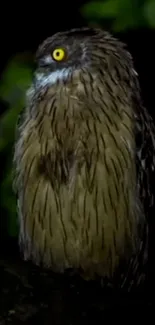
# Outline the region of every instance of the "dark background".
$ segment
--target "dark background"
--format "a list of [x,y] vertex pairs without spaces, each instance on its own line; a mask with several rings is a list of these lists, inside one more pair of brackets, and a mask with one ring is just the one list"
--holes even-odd
[[[92,2],[79,0],[75,1],[59,1],[23,2],[13,2],[12,4],[2,1],[0,15],[0,159],[1,163],[0,178],[0,260],[7,259],[17,254],[18,250],[18,228],[16,212],[16,200],[12,190],[12,158],[14,139],[15,126],[18,114],[24,105],[24,97],[25,91],[31,80],[31,76],[33,64],[33,56],[38,46],[46,37],[50,36],[56,32],[72,28],[90,25],[97,26],[107,29],[127,44],[129,50],[133,56],[135,67],[139,75],[143,101],[155,121],[155,41],[155,0],[106,0]],[[56,321],[54,324],[63,324]],[[83,7],[86,3],[88,7]]]

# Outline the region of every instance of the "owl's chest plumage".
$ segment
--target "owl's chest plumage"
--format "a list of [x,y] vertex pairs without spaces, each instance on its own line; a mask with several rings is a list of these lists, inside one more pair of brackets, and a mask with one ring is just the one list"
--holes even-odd
[[119,263],[126,256],[131,257],[137,249],[137,227],[139,215],[139,205],[134,203],[136,194],[135,183],[135,166],[133,156],[134,141],[130,126],[130,117],[124,113],[122,118],[125,123],[119,124],[117,119],[112,121],[109,116],[104,115],[102,109],[97,112],[96,106],[92,107],[79,100],[74,96],[62,97],[53,95],[39,102],[36,108],[35,117],[30,119],[28,115],[16,149],[19,153],[17,183],[21,190],[19,194],[20,238],[21,243],[24,247],[24,254],[26,259],[31,259],[37,263],[43,262],[44,265],[61,272],[68,268],[82,268],[85,274],[92,277],[96,274],[111,277]]

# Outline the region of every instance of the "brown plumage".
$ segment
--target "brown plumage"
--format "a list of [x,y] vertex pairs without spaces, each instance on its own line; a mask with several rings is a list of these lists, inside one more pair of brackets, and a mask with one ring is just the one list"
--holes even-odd
[[[86,278],[94,278],[98,275],[113,285],[130,287],[141,282],[144,278],[147,259],[148,224],[147,215],[153,203],[150,178],[153,172],[154,165],[155,143],[154,128],[151,120],[142,105],[137,77],[130,54],[126,50],[124,45],[106,32],[96,29],[83,28],[57,34],[45,40],[36,53],[37,68],[32,85],[27,93],[27,102],[18,124],[14,158],[14,165],[16,173],[14,186],[18,197],[18,210],[20,231],[19,241],[25,260],[30,259],[37,264],[41,264],[57,272],[63,272],[69,268],[75,269]],[[58,52],[58,60],[52,53],[56,48]]]

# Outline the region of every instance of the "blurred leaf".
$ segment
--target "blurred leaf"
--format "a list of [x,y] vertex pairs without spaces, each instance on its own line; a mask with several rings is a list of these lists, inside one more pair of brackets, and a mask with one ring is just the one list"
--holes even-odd
[[[30,83],[32,79],[32,68],[25,63],[23,56],[18,56],[14,57],[8,65],[2,76],[0,84],[0,98],[8,103],[9,107],[7,111],[1,116],[0,121],[0,151],[12,141],[14,137],[14,131],[17,118],[19,113],[24,106],[25,98],[25,92]],[[22,57],[23,61],[22,62],[21,58]]]
[[30,57],[32,56],[28,53],[24,53],[17,55],[11,59],[2,75],[0,82],[0,99],[7,103],[8,108],[5,113],[1,115],[0,120],[0,152],[5,152],[5,156],[6,162],[5,170],[4,170],[2,183],[0,185],[1,205],[5,212],[6,210],[8,229],[8,234],[11,236],[16,236],[18,227],[17,223],[16,206],[16,199],[14,194],[12,190],[12,167],[13,149],[14,143],[16,122],[18,117],[19,112],[23,109],[25,102],[25,93],[31,82],[32,78],[32,67]]
[[149,0],[151,1],[146,1],[145,5],[144,6],[144,14],[147,21],[150,26],[154,28],[155,26],[155,0]]
[[29,84],[31,80],[32,76],[32,68],[27,64],[26,63],[24,59],[23,54],[22,55],[18,55],[11,60],[8,65],[1,78],[0,87],[0,97],[4,100],[5,100],[12,105],[14,103],[19,99],[17,98],[21,98],[21,94],[25,91]]
[[82,7],[82,12],[86,17],[90,18],[95,17],[99,18],[106,17],[115,17],[118,13],[122,0],[106,0],[105,2],[101,1],[92,1],[86,4]]
[[122,0],[121,1],[121,7],[116,18],[113,22],[112,25],[112,29],[116,32],[118,32],[133,28],[136,28],[144,25],[144,21],[143,10],[142,6],[140,6],[138,1],[131,0],[127,0],[122,3]]
[[88,23],[93,20],[93,23],[98,22],[103,25],[108,25],[106,20],[110,20],[110,29],[117,32],[123,31],[129,29],[137,28],[146,26],[155,27],[155,0],[104,0],[100,1],[91,1],[82,6],[81,11],[82,15],[87,19]]

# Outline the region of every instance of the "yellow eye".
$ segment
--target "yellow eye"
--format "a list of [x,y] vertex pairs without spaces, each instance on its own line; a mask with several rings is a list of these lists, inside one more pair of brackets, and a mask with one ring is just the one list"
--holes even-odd
[[58,48],[54,50],[52,54],[53,59],[56,61],[60,61],[64,60],[64,59],[66,55],[65,50],[61,48]]

